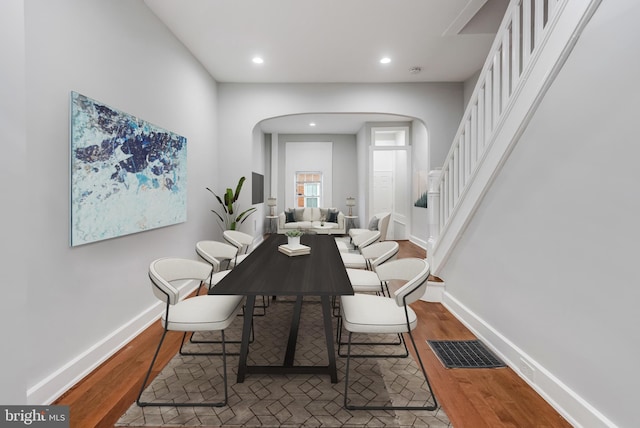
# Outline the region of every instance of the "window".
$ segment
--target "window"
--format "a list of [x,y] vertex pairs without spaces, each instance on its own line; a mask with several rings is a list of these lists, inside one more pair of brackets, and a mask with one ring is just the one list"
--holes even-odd
[[296,172],[296,178],[295,182],[296,190],[296,207],[321,207],[322,176],[322,172]]

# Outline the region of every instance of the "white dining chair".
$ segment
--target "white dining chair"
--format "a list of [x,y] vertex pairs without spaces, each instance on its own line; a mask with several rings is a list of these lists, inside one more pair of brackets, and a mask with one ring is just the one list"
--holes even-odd
[[381,235],[380,231],[374,230],[376,231],[366,231],[356,236],[352,240],[353,249],[348,246],[344,241],[336,241],[336,244],[341,252],[360,251],[364,248],[374,243],[379,241]]
[[[163,330],[161,338],[146,375],[136,401],[139,406],[162,406],[181,407],[190,406],[221,407],[226,405],[228,401],[225,336],[224,331],[231,324],[242,307],[243,297],[231,295],[205,295],[182,299],[179,290],[172,284],[176,281],[196,281],[200,283],[206,280],[210,275],[212,268],[210,264],[200,261],[176,258],[161,258],[150,263],[149,274],[155,296],[165,304],[165,309],[160,317]],[[180,351],[180,355],[215,356],[222,356],[223,370],[224,400],[215,402],[148,402],[140,400],[145,389],[158,355],[168,331],[179,331],[184,332]],[[199,331],[219,331],[221,335],[221,352],[187,352],[183,349],[187,333]]]
[[246,233],[234,230],[225,230],[223,233],[223,238],[230,244],[236,247],[237,251],[236,256],[232,259],[230,263],[230,267],[232,268],[236,265],[241,262],[247,257],[251,250],[253,245],[254,237]]
[[[352,410],[435,410],[438,406],[425,369],[411,331],[417,326],[418,319],[416,314],[409,305],[419,299],[424,293],[427,286],[429,274],[429,265],[424,259],[414,258],[405,258],[391,261],[377,267],[377,273],[382,280],[389,281],[394,280],[407,281],[391,297],[387,297],[368,294],[357,294],[341,297],[341,324],[348,333],[346,360],[344,403],[345,408]],[[406,341],[402,338],[406,354],[398,355],[389,355],[389,353],[352,355],[352,337],[354,333],[359,334],[408,334],[434,405],[414,406],[399,406],[351,405],[348,398],[350,362],[352,358],[390,358],[407,357],[409,354]]]
[[[341,252],[340,254],[344,264],[350,281],[355,292],[375,293],[385,295],[385,286],[388,294],[388,284],[380,279],[375,271],[376,267],[388,261],[396,258],[399,251],[399,244],[395,241],[386,241],[384,242],[377,242],[362,249],[362,253],[349,253]],[[338,300],[336,299],[333,306],[335,316],[339,316],[338,305]],[[398,344],[394,342],[389,344]]]
[[396,257],[399,250],[399,244],[395,241],[386,241],[382,242],[376,242],[363,248],[361,248],[360,253],[348,252],[340,252],[344,264],[346,268],[373,270],[376,266],[381,264]]
[[209,289],[215,285],[230,272],[231,261],[236,257],[238,249],[235,246],[222,242],[211,240],[204,240],[196,243],[196,253],[205,261],[212,265],[212,269],[211,274],[207,282]]
[[391,213],[378,213],[371,218],[369,222],[368,228],[353,228],[349,230],[349,235],[352,240],[358,235],[366,231],[371,230],[377,230],[381,232],[380,241],[385,241],[387,238],[387,233],[390,220],[391,216]]
[[[196,242],[196,253],[205,261],[211,264],[212,268],[211,274],[207,281],[208,288],[210,289],[220,282],[232,270],[223,268],[229,268],[231,262],[237,254],[237,247],[223,242],[212,240],[204,240]],[[190,343],[220,343],[220,340],[209,340],[195,339],[195,334],[190,337]],[[240,340],[227,340],[226,343],[240,343]],[[254,339],[254,332],[252,327],[252,335],[250,341],[251,344]],[[228,353],[228,355],[237,355],[237,353]],[[242,313],[244,314],[244,305]]]
[[[254,237],[246,233],[234,230],[225,230],[223,233],[223,238],[230,244],[237,248],[237,252],[236,257],[233,258],[230,263],[230,268],[232,269],[240,263],[243,262],[253,249]],[[262,305],[255,305],[255,309],[262,309],[262,313],[254,313],[255,316],[263,316],[266,314],[266,310],[269,305],[269,300],[266,296],[262,296]]]

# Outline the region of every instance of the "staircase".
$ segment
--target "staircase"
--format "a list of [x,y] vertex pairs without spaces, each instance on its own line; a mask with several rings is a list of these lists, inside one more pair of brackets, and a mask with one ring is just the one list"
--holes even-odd
[[602,0],[512,0],[503,20],[442,168],[430,173],[428,199],[431,235],[427,244],[427,251],[432,273],[438,276],[484,196],[520,138],[544,96],[572,50],[582,31]]

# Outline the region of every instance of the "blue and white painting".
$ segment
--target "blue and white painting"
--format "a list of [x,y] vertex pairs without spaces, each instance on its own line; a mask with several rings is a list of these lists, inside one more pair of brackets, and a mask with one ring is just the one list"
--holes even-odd
[[112,108],[78,93],[71,92],[71,245],[75,246],[170,225],[186,221],[187,193],[187,142],[186,138],[158,127],[136,117]]

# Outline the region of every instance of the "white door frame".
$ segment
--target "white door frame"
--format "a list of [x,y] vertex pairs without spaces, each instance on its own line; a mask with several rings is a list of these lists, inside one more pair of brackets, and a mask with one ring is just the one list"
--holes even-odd
[[[410,128],[407,126],[397,126],[387,127],[381,126],[371,128],[371,137],[369,147],[369,158],[368,162],[369,168],[368,187],[368,202],[367,206],[369,218],[376,214],[373,210],[374,193],[373,184],[373,175],[374,169],[373,162],[374,152],[389,151],[397,152],[398,151],[406,151],[406,166],[403,179],[406,184],[404,191],[407,194],[405,200],[406,204],[405,209],[406,215],[398,216],[394,207],[389,224],[388,239],[397,239],[394,235],[395,223],[400,220],[404,226],[405,232],[402,239],[408,239],[411,235],[411,197],[412,193],[411,186],[412,165],[410,135]],[[405,145],[401,146],[375,146],[376,137],[375,139],[376,131],[389,131],[400,130],[405,131]],[[394,166],[393,174],[394,178],[394,193],[398,186],[396,177],[403,172]],[[367,217],[363,222],[369,222]],[[394,205],[396,199],[394,194]]]

